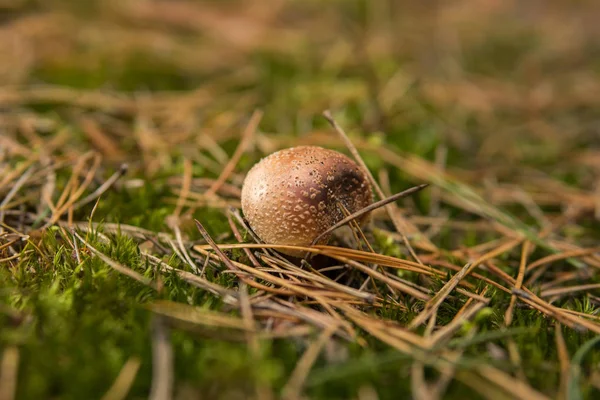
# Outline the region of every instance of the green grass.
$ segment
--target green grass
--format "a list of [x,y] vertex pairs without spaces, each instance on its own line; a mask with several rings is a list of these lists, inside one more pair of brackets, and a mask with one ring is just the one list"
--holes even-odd
[[[278,10],[258,5],[261,15],[236,2],[177,2],[186,12],[142,10],[132,14],[124,5],[92,2],[87,7],[72,1],[24,2],[7,12],[6,31],[23,40],[17,49],[0,46],[0,67],[0,204],[7,197],[31,162],[33,173],[1,207],[0,261],[0,400],[13,398],[6,388],[15,383],[17,399],[68,399],[103,398],[129,360],[140,364],[122,394],[132,399],[149,397],[158,365],[152,354],[157,345],[156,325],[165,326],[172,351],[173,399],[252,399],[268,393],[279,399],[300,359],[323,332],[316,324],[295,320],[292,325],[308,331],[288,337],[260,339],[254,351],[244,329],[213,325],[190,318],[193,307],[242,321],[241,308],[172,271],[161,270],[145,255],[149,253],[176,270],[193,271],[164,238],[175,236],[167,220],[174,214],[187,162],[191,162],[193,179],[216,179],[226,162],[219,154],[233,155],[252,110],[264,110],[261,128],[226,183],[238,189],[245,172],[269,151],[306,142],[346,151],[320,114],[330,107],[378,180],[385,171],[392,193],[426,181],[433,186],[400,203],[405,217],[425,232],[430,230],[439,255],[417,248],[417,254],[447,274],[429,279],[418,273],[385,268],[405,280],[436,294],[455,273],[439,261],[459,268],[485,253],[474,246],[522,233],[537,246],[527,262],[567,250],[556,246],[598,247],[600,236],[600,221],[596,216],[599,144],[595,130],[600,113],[600,99],[596,94],[600,48],[587,21],[577,32],[560,22],[566,5],[554,0],[530,15],[508,5],[465,9],[443,6],[448,13],[438,15],[410,1],[402,11],[387,2],[349,1],[324,4],[289,0]],[[421,361],[426,382],[440,379],[440,358],[462,351],[442,398],[525,398],[520,383],[550,398],[591,399],[600,397],[598,335],[589,329],[572,328],[518,299],[510,327],[504,321],[512,295],[470,276],[470,293],[484,294],[490,301],[430,351],[391,345],[355,322],[356,338],[330,340],[308,371],[301,393],[312,399],[366,399],[373,390],[381,400],[417,396],[415,369]],[[79,184],[90,170],[94,178],[79,199],[93,192],[126,162],[129,171],[94,201],[72,211],[85,245],[67,227],[67,211],[52,226],[40,229],[53,213],[41,194],[48,189],[53,203],[58,201],[75,171]],[[600,283],[598,254],[556,261],[527,288],[546,302],[544,283],[564,287]],[[190,217],[198,219],[218,244],[237,243],[227,220],[227,208],[201,204],[179,221],[184,243],[200,269],[204,260],[191,246],[205,243]],[[425,307],[424,301],[403,295],[378,307],[360,306],[374,328],[379,320],[394,323],[384,334],[398,336]],[[376,229],[365,233],[377,253],[411,261],[390,220],[382,213],[375,218]],[[557,308],[587,314],[598,328],[599,288],[565,294],[550,303]],[[494,268],[516,278],[522,249],[518,246],[474,271],[511,289]],[[205,281],[238,293],[241,281],[220,261],[206,267]],[[449,324],[469,299],[455,290],[438,308],[435,333]],[[286,328],[286,318],[255,316],[255,328],[262,334]],[[151,308],[161,300],[188,307],[182,318],[168,317]],[[330,316],[322,306],[307,303],[302,296],[273,296],[298,308]],[[92,248],[142,277],[138,281],[114,268],[93,253]],[[209,186],[195,182],[183,212],[204,195]],[[90,161],[77,173],[77,161],[90,150],[102,156],[96,168]],[[597,7],[591,2],[569,10],[568,18],[591,14]],[[353,271],[341,282],[359,287],[366,275]],[[235,261],[252,266],[243,250],[225,251]],[[574,34],[572,48],[562,48],[554,36]],[[540,235],[544,227],[540,215],[557,225],[549,236]],[[435,169],[441,149],[446,152],[445,176]],[[483,375],[487,365],[508,381],[496,381]],[[562,360],[556,325],[562,334],[567,360]],[[219,197],[236,206],[237,196],[228,192]],[[88,129],[82,120],[91,119],[101,134]],[[234,26],[245,32],[242,37],[228,36]],[[421,338],[428,334],[424,325],[413,330]],[[383,281],[376,281],[378,291],[390,293]],[[213,15],[215,26],[195,13]],[[254,299],[263,292],[251,287],[248,294]],[[381,149],[391,150],[398,158],[382,156]],[[111,145],[117,145],[123,156],[110,153]],[[334,307],[346,320],[351,321],[342,308]],[[27,235],[14,241],[12,232]],[[137,235],[130,227],[148,230]],[[419,238],[409,235],[414,247]],[[253,240],[242,230],[245,242]]]

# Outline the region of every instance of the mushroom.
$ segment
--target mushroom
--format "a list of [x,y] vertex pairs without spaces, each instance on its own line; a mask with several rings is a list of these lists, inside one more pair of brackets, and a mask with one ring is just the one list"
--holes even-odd
[[[300,146],[278,151],[268,156],[251,168],[244,181],[241,196],[242,210],[250,226],[262,241],[266,243],[299,246],[310,246],[315,239],[347,216],[373,203],[371,187],[365,172],[352,160],[339,152],[315,146]],[[303,251],[281,249],[282,253],[295,257],[302,257]],[[366,213],[355,219],[361,225],[368,221],[369,215]],[[330,235],[324,235],[317,244],[326,244]]]

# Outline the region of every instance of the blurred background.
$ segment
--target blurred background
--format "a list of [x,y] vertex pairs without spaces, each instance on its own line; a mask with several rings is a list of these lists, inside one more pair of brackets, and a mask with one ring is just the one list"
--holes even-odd
[[[107,136],[121,138],[125,116],[139,113],[158,125],[169,144],[187,140],[186,131],[226,132],[236,118],[258,106],[267,112],[263,129],[278,133],[304,135],[323,125],[318,116],[326,107],[341,112],[342,123],[365,133],[380,133],[401,148],[426,153],[441,143],[469,157],[468,165],[488,165],[498,158],[510,162],[561,160],[556,156],[598,142],[600,91],[600,2],[592,0],[515,1],[493,0],[457,1],[326,1],[296,0],[254,1],[115,0],[95,1],[58,0],[0,0],[0,106],[39,111],[70,107],[78,113],[106,112],[105,118],[91,118],[106,128]],[[95,145],[115,159],[125,155]],[[14,127],[14,122],[3,118],[3,129]]]
[[[401,190],[403,181],[438,183],[454,178],[473,186],[494,205],[533,203],[553,212],[576,206],[578,213],[600,215],[600,2],[594,0],[512,1],[499,0],[451,1],[334,1],[288,0],[262,1],[122,0],[88,1],[66,0],[0,0],[0,133],[13,154],[27,155],[38,148],[69,161],[92,149],[103,156],[102,168],[115,168],[126,160],[134,176],[150,177],[180,175],[182,158],[195,162],[194,175],[217,176],[241,137],[241,132],[254,109],[264,110],[259,131],[237,168],[241,172],[263,155],[279,148],[305,143],[344,148],[321,116],[324,109],[331,109],[339,123],[346,128],[374,172],[388,164],[391,190]],[[395,157],[393,153],[413,156],[413,165]],[[241,184],[243,174],[232,175],[233,183]],[[378,149],[388,149],[392,154],[378,154]]]
[[[397,167],[391,170],[392,190],[399,179],[433,181],[430,171],[441,168],[482,189],[493,203],[514,202],[524,189],[537,204],[568,207],[575,202],[598,217],[600,166],[600,2],[592,0],[514,1],[497,0],[455,1],[315,1],[307,0],[243,1],[125,0],[87,1],[65,0],[0,0],[0,134],[32,149],[38,136],[54,138],[43,145],[49,153],[73,156],[92,149],[101,153],[106,166],[128,161],[133,169],[151,178],[161,171],[178,172],[177,161],[182,155],[218,175],[220,166],[202,156],[206,149],[221,162],[227,158],[218,147],[233,151],[250,112],[258,108],[265,111],[260,133],[250,146],[262,153],[304,142],[338,147],[340,143],[319,114],[329,107],[361,149],[368,145],[373,151],[364,155],[373,169],[381,167],[377,147],[412,154],[427,162],[409,171]],[[242,169],[257,159],[242,159]]]

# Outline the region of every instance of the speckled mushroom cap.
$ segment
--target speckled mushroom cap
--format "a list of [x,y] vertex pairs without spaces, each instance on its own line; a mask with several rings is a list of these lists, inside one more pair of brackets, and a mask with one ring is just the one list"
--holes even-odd
[[[367,177],[360,167],[348,157],[335,151],[313,146],[300,146],[275,152],[260,161],[248,172],[243,185],[241,196],[242,210],[253,231],[266,243],[308,246],[320,234],[345,217],[338,200],[351,214],[372,203],[373,199],[370,185]],[[301,257],[303,252],[287,251],[280,251],[291,256]],[[358,224],[362,224],[369,218],[366,214],[357,219]],[[324,237],[319,243],[326,243],[329,237]]]

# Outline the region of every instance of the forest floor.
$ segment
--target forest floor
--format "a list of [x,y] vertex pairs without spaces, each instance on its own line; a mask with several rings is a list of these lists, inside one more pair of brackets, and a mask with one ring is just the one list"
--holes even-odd
[[[478,1],[432,2],[275,0],[271,1],[165,1],[0,0],[0,400],[19,399],[385,399],[568,399],[600,398],[600,30],[598,1]],[[309,249],[317,256],[300,266],[268,246],[255,243],[240,212],[240,190],[246,171],[268,153],[302,144],[314,144],[350,154],[354,147],[378,183],[377,199],[427,182],[427,189],[375,211],[362,239],[341,233],[328,245]],[[322,114],[328,109],[347,136],[332,128]]]

